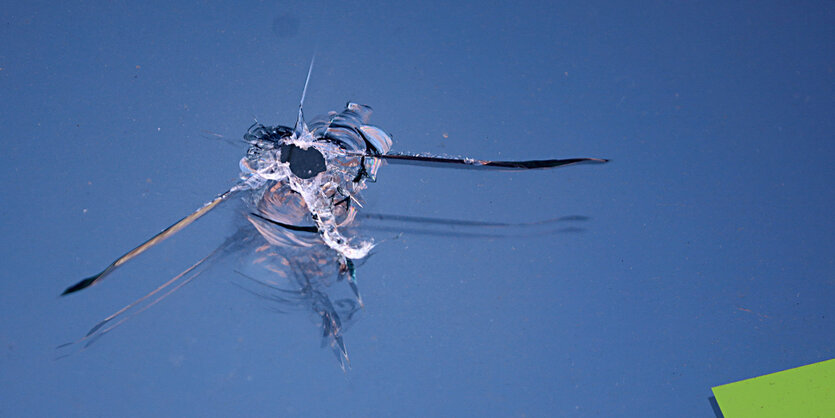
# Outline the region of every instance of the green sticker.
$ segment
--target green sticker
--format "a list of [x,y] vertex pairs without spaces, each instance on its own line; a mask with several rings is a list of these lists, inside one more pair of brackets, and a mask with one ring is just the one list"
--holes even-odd
[[772,417],[835,417],[835,359],[826,361],[711,388],[725,418]]

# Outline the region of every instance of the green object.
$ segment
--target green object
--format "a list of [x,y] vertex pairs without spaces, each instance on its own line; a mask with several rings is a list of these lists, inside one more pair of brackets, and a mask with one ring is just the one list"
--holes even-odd
[[725,418],[812,417],[835,417],[835,358],[826,361],[711,388]]

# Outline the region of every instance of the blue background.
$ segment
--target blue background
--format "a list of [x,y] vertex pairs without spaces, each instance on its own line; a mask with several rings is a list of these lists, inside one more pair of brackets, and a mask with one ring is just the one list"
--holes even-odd
[[[710,387],[835,357],[835,252],[833,207],[835,78],[833,7],[831,2],[434,2],[226,2],[129,3],[117,2],[10,2],[0,9],[0,250],[4,264],[0,291],[0,416],[328,416],[711,416]],[[523,173],[485,173],[385,165],[365,195],[369,212],[491,221],[521,222],[583,214],[582,232],[485,239],[380,232],[376,253],[358,272],[367,309],[346,336],[353,369],[343,374],[328,350],[319,349],[319,336],[309,315],[272,313],[268,303],[236,288],[231,270],[217,269],[131,321],[86,350],[57,361],[55,346],[82,336],[97,321],[150,290],[212,249],[236,229],[239,213],[224,207],[89,291],[59,299],[60,292],[233,184],[244,145],[233,147],[203,130],[237,141],[255,117],[267,124],[292,124],[309,61],[315,52],[317,59],[305,108],[310,115],[341,109],[348,99],[373,106],[375,123],[394,135],[394,150],[505,159],[591,156],[614,159],[610,164]]]

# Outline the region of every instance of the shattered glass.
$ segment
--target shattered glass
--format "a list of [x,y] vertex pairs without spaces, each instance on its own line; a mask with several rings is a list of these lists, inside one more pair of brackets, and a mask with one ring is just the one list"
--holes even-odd
[[[392,140],[385,131],[369,123],[371,107],[349,102],[343,111],[329,113],[306,124],[300,103],[298,118],[294,127],[253,124],[243,137],[250,147],[239,163],[241,181],[203,206],[118,258],[98,274],[82,280],[66,289],[64,295],[77,292],[100,282],[122,265],[186,227],[233,196],[243,195],[247,223],[214,251],[156,289],[101,321],[83,337],[62,347],[76,346],[82,343],[86,347],[127,320],[156,304],[200,275],[222,259],[235,254],[242,264],[236,271],[248,280],[242,288],[274,303],[275,310],[305,310],[314,314],[322,334],[322,345],[331,347],[343,370],[350,366],[343,335],[363,306],[356,278],[356,262],[365,258],[374,246],[374,241],[355,232],[354,222],[363,203],[361,193],[368,181],[374,181],[382,162],[483,170],[517,170],[544,169],[580,163],[602,163],[608,160],[589,158],[576,158],[557,160],[495,161],[423,155],[390,154]],[[449,226],[495,228],[540,226],[566,220],[562,218],[527,224],[514,224],[448,220],[420,217],[388,216],[388,219]],[[474,237],[495,236],[488,233],[469,233]],[[335,285],[343,280],[348,286]]]
[[[370,107],[349,102],[344,111],[313,120],[307,129],[293,131],[286,127],[270,127],[257,124],[251,127],[244,138],[250,145],[250,149],[240,163],[243,179],[255,186],[246,201],[251,213],[247,218],[263,240],[263,244],[256,247],[253,263],[281,278],[296,282],[295,288],[289,289],[278,282],[253,279],[265,287],[259,295],[285,305],[310,307],[320,317],[323,337],[333,349],[344,369],[348,364],[348,356],[342,336],[345,322],[351,320],[363,303],[356,282],[354,260],[364,258],[373,246],[373,240],[342,232],[353,223],[357,213],[356,206],[363,205],[360,193],[366,186],[365,179],[376,175],[379,164],[363,156],[348,155],[344,152],[385,154],[391,146],[391,138],[379,128],[367,124],[371,111]],[[330,296],[330,285],[343,279],[349,283],[354,299],[345,298],[334,301]],[[322,158],[327,169],[320,170],[311,175],[299,167],[317,167],[317,158]]]
[[[348,237],[340,231],[342,227],[351,223],[356,215],[355,205],[362,206],[360,193],[366,186],[365,179],[375,177],[380,162],[366,156],[386,153],[391,145],[391,139],[383,130],[367,124],[371,111],[370,107],[350,102],[341,113],[332,112],[324,118],[314,120],[308,129],[301,118],[295,130],[284,127],[268,127],[256,123],[243,138],[252,145],[240,163],[243,178],[256,190],[250,203],[267,219],[286,225],[296,225],[305,220],[315,225],[323,242],[346,259],[363,259],[373,247],[372,239]],[[326,169],[316,171],[308,167],[319,167],[318,162],[310,162],[322,158]],[[272,209],[286,204],[290,209]],[[271,205],[277,201],[282,205]]]

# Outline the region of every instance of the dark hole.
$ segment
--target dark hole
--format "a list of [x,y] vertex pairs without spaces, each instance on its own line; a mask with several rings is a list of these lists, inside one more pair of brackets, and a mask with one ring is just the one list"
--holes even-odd
[[302,179],[309,179],[326,170],[326,166],[324,157],[319,151],[312,147],[303,149],[293,144],[284,144],[280,147],[281,155],[280,160],[283,164],[289,161],[291,172],[298,177]]

